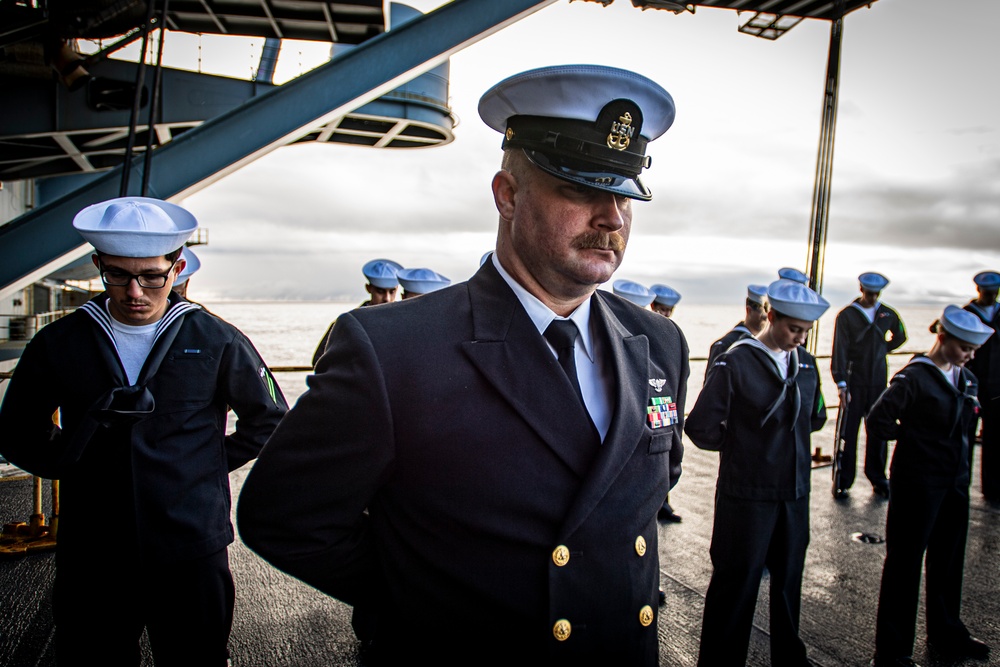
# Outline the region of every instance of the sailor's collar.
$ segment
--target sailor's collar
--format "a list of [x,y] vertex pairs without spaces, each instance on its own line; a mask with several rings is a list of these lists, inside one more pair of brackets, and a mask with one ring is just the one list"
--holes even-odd
[[[756,337],[742,338],[732,344],[729,349],[731,350],[738,346],[750,346],[758,349],[766,354],[779,378],[784,380],[786,375],[781,372],[778,360],[775,356],[775,352],[762,343]],[[788,362],[789,374],[797,373],[798,361],[797,347],[788,353]]]
[[866,307],[860,304],[860,299],[855,299],[850,305],[854,307],[867,317],[865,318],[868,319],[868,311],[871,311],[873,314],[878,312],[882,306],[881,300],[877,300],[874,305],[874,307]]
[[[106,293],[102,293],[78,308],[92,318],[103,331],[117,352],[117,344],[112,323],[112,319],[109,308],[109,297]],[[169,297],[168,308],[164,315],[156,324],[154,344],[169,327],[186,313],[201,309],[200,305],[186,300],[172,292]]]
[[731,346],[730,350],[740,345],[744,345],[756,348],[766,353],[766,357],[772,361],[771,366],[782,386],[780,394],[767,409],[761,421],[762,428],[789,396],[791,387],[792,409],[792,418],[790,422],[790,429],[794,430],[801,406],[801,396],[797,381],[799,367],[798,348],[789,351],[787,373],[783,375],[772,350],[755,338],[746,338],[736,342]]

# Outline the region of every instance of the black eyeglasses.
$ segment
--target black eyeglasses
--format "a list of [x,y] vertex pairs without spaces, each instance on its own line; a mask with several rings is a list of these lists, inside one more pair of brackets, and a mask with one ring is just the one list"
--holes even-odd
[[140,287],[146,289],[162,289],[165,285],[176,262],[176,259],[164,274],[131,274],[114,268],[110,269],[106,268],[101,262],[100,267],[102,280],[106,286],[128,286],[134,279]]

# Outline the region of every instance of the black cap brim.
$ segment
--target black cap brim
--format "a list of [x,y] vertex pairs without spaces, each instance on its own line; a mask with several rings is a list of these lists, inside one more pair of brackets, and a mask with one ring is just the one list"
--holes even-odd
[[652,199],[651,193],[644,185],[638,177],[630,178],[617,174],[608,172],[582,171],[557,164],[542,152],[536,150],[522,149],[524,153],[533,164],[540,169],[562,180],[633,199],[648,201]]

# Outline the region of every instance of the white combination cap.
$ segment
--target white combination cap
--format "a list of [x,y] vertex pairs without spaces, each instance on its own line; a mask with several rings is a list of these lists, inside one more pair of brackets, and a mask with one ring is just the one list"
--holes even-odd
[[963,341],[975,345],[982,345],[994,333],[994,329],[986,325],[973,313],[954,305],[947,305],[944,310],[939,321],[946,332]]
[[778,270],[779,279],[791,280],[800,283],[804,285],[808,285],[809,277],[801,271],[797,269],[789,267],[785,267]]
[[201,263],[198,257],[189,247],[185,246],[182,250],[181,256],[186,262],[184,269],[182,270],[174,284],[175,286],[184,284],[192,275],[200,269]]
[[73,226],[98,252],[113,256],[141,258],[162,256],[181,248],[198,227],[198,222],[192,214],[180,206],[154,198],[140,197],[122,197],[91,205],[83,209],[74,217]]
[[405,269],[400,269],[396,275],[400,284],[407,293],[416,294],[426,294],[441,289],[450,285],[451,280],[427,268],[407,268]]
[[872,272],[868,272],[866,273],[862,273],[858,278],[860,285],[864,290],[872,292],[880,292],[889,284],[889,280],[881,274]]
[[377,259],[367,262],[362,268],[362,272],[370,284],[381,289],[392,289],[398,286],[397,272],[402,269],[401,265],[391,260],[385,259]]
[[654,301],[659,304],[671,307],[675,306],[681,298],[680,293],[667,285],[659,284],[655,284],[650,287],[655,296]]
[[763,285],[752,284],[747,286],[747,299],[751,301],[765,306],[767,302],[767,286]]
[[786,279],[780,279],[768,285],[767,296],[771,309],[786,316],[805,321],[814,321],[819,319],[829,307],[829,302],[807,286],[797,281]]
[[643,285],[629,280],[616,280],[613,284],[613,293],[641,307],[645,307],[650,306],[656,295]]
[[988,289],[995,289],[1000,288],[1000,273],[992,271],[985,271],[976,275],[973,280],[976,285]]
[[565,65],[539,68],[511,76],[492,87],[479,99],[479,115],[489,127],[504,134],[503,148],[521,148],[537,167],[561,179],[636,199],[649,200],[652,196],[639,179],[640,172],[651,164],[646,152],[647,143],[661,136],[674,122],[675,106],[670,94],[651,79],[631,71],[598,65]]

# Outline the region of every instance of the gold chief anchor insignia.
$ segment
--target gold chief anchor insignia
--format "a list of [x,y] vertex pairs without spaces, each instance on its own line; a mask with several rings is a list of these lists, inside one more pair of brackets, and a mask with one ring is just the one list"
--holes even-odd
[[619,117],[618,121],[612,123],[611,130],[607,138],[607,147],[621,151],[625,150],[630,143],[630,139],[634,132],[634,128],[631,126],[632,118],[627,111],[624,115]]

